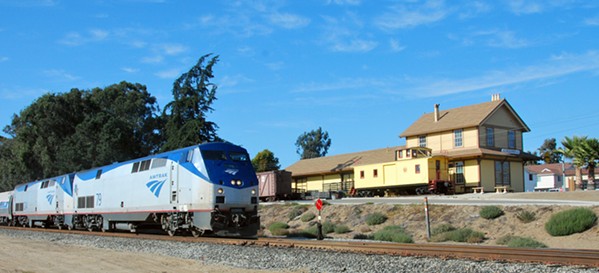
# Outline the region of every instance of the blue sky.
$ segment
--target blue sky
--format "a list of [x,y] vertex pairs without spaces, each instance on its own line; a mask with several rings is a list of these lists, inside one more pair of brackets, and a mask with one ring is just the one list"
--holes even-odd
[[329,132],[332,142],[330,155],[406,144],[398,135],[425,112],[432,112],[434,104],[439,103],[441,110],[489,101],[495,92],[506,98],[532,130],[524,135],[525,150],[535,151],[545,139],[576,135],[599,136],[599,112],[596,101],[599,84],[599,2],[567,0],[445,1],[372,1],[350,0],[277,1],[206,1],[128,0],[118,1],[0,0],[0,126],[8,125],[13,116],[46,92],[67,92],[72,88],[89,89],[126,81],[144,84],[158,100],[161,108],[172,99],[171,90],[173,81],[195,64],[200,56],[211,52],[220,56],[213,81],[219,86],[213,112],[207,117],[218,124],[221,137],[247,148],[252,156],[265,148],[273,151],[284,168],[299,159],[294,143],[301,133],[320,127]]

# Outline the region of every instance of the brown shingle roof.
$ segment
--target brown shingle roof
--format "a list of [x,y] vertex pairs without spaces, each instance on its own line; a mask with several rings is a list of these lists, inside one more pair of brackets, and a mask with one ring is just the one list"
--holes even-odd
[[379,163],[394,161],[395,159],[395,151],[405,147],[401,146],[394,146],[396,147],[391,147],[373,150],[352,153],[329,156],[309,159],[300,160],[284,169],[291,172],[293,176],[337,173],[343,171],[350,171],[355,166]]
[[519,158],[523,160],[539,160],[539,157],[529,153],[525,152],[521,152],[518,154],[512,154],[504,151],[492,149],[484,148],[465,148],[461,149],[454,149],[441,152],[433,152],[433,155],[442,155],[446,156],[451,159],[457,159],[461,158],[482,156],[486,155],[507,157],[514,158]]
[[405,137],[452,130],[460,128],[464,128],[480,126],[490,115],[500,107],[504,105],[517,117],[518,121],[522,123],[523,131],[527,132],[530,131],[526,125],[515,112],[506,100],[504,99],[461,107],[445,110],[439,110],[439,118],[437,122],[434,121],[434,112],[424,114],[415,122],[403,132],[400,135],[400,137]]

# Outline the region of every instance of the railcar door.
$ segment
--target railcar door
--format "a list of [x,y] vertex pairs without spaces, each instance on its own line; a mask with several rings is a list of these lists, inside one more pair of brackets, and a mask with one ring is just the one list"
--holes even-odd
[[171,161],[170,172],[170,203],[175,205],[178,204],[178,198],[179,198],[178,194],[179,169],[178,171],[179,165],[177,162]]

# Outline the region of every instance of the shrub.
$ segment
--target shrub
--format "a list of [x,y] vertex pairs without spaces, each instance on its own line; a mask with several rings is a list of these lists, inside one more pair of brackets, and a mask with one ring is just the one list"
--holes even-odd
[[364,234],[359,233],[361,234],[358,234],[354,235],[353,239],[368,240],[372,240],[372,237]]
[[317,216],[314,213],[310,212],[303,214],[300,219],[301,219],[302,222],[308,222],[314,219]]
[[334,231],[337,234],[342,234],[346,233],[351,232],[351,230],[348,226],[344,225],[336,225]]
[[434,227],[431,231],[431,235],[435,235],[451,231],[456,230],[456,228],[449,224],[441,224],[441,225]]
[[526,211],[521,211],[516,214],[517,219],[524,223],[529,223],[535,220],[536,220],[536,215],[534,212]]
[[527,237],[513,236],[506,236],[499,238],[496,242],[501,245],[505,245],[509,247],[516,248],[544,248],[548,247],[544,244],[535,240],[535,239]]
[[273,222],[268,228],[272,235],[287,235],[288,233],[287,229],[289,228],[289,225],[285,223],[281,222]]
[[307,207],[303,206],[296,206],[289,212],[288,216],[290,221],[303,214],[307,209]]
[[381,213],[371,213],[373,214],[369,214],[366,218],[366,221],[367,225],[371,226],[374,225],[378,225],[383,223],[387,220],[387,216]]
[[587,208],[577,208],[573,209],[567,210],[554,214],[545,225],[545,228],[548,233],[553,236],[561,236],[570,235],[575,233],[579,233],[587,230],[595,224],[597,217],[593,211]]
[[499,207],[495,206],[485,206],[480,210],[479,214],[482,218],[489,219],[494,219],[504,214],[504,213]]
[[317,236],[317,232],[315,228],[307,228],[309,229],[298,231],[296,231],[292,233],[288,234],[288,237],[293,237],[312,238],[316,238]]
[[333,223],[328,221],[324,221],[326,222],[322,223],[322,233],[324,234],[328,234],[334,232],[336,225]]
[[373,240],[384,241],[394,242],[401,243],[412,243],[414,242],[411,236],[405,232],[405,230],[400,226],[388,226],[383,229],[374,233],[373,236]]
[[438,234],[432,237],[430,241],[439,242],[451,241],[458,242],[479,243],[484,240],[484,234],[480,232],[474,231],[469,228],[463,228],[461,229],[457,229],[450,231]]

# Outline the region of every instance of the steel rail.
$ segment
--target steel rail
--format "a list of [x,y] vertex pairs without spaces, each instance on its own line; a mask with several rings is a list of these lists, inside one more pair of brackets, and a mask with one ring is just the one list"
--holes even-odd
[[324,240],[304,240],[281,238],[268,238],[246,239],[209,237],[175,236],[167,236],[163,234],[119,232],[93,232],[77,230],[66,230],[35,228],[7,227],[3,225],[3,229],[62,233],[84,235],[103,236],[154,240],[175,241],[192,243],[196,242],[245,246],[274,247],[332,251],[351,253],[428,257],[435,257],[443,259],[463,259],[505,262],[534,263],[599,267],[599,250],[587,249],[555,249],[510,248],[502,246],[497,246],[462,244],[440,244],[436,243],[414,244],[408,244],[381,242]]

